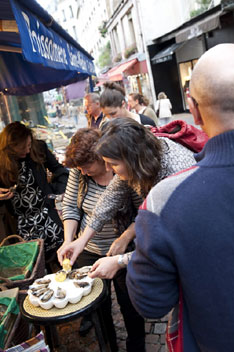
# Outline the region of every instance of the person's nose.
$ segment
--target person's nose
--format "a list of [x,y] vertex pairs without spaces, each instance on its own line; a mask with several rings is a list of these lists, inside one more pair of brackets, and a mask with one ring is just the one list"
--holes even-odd
[[80,168],[80,170],[82,174],[83,175],[87,175],[88,170],[85,168]]

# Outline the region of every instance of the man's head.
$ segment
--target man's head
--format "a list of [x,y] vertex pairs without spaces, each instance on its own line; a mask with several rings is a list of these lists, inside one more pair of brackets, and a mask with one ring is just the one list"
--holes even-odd
[[100,105],[100,98],[98,94],[94,93],[88,93],[84,98],[84,105],[87,112],[90,116],[98,117],[99,116],[101,112]]
[[190,93],[191,97],[188,99],[190,110],[194,117],[195,123],[200,125],[209,136],[209,138],[229,130],[234,129],[234,44],[221,44],[212,48],[202,55],[195,66],[192,75],[190,83]]

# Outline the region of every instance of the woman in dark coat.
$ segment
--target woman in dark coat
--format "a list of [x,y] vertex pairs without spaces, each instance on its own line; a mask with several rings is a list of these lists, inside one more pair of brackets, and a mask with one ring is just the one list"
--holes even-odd
[[[8,210],[13,214],[17,221],[17,233],[27,241],[39,238],[44,239],[46,261],[50,260],[56,253],[63,241],[63,226],[55,208],[54,200],[48,198],[48,194],[60,194],[64,193],[68,176],[68,170],[59,163],[43,141],[36,140],[33,136],[32,130],[19,122],[13,122],[5,127],[0,135],[0,172],[1,202],[5,203]],[[47,170],[52,173],[52,180],[48,183],[47,176]],[[5,191],[5,197],[2,196]]]

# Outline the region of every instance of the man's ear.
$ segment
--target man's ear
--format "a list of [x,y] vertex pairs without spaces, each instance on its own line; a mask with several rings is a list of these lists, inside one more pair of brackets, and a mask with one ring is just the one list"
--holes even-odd
[[199,110],[198,104],[190,97],[187,98],[187,99],[189,107],[189,109],[191,113],[193,116],[195,125],[201,125],[201,126],[203,125],[203,121]]

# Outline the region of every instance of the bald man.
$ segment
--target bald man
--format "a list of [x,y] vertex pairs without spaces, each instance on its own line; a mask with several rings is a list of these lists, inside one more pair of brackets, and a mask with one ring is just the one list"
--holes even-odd
[[234,346],[234,152],[234,44],[221,44],[207,51],[199,60],[194,69],[191,79],[189,105],[195,121],[210,137],[202,152],[196,155],[197,164],[190,168],[160,182],[152,189],[142,207],[136,220],[136,249],[128,266],[127,284],[130,297],[135,307],[141,315],[147,318],[160,318],[172,310],[167,337],[168,351],[201,352],[234,352]]

